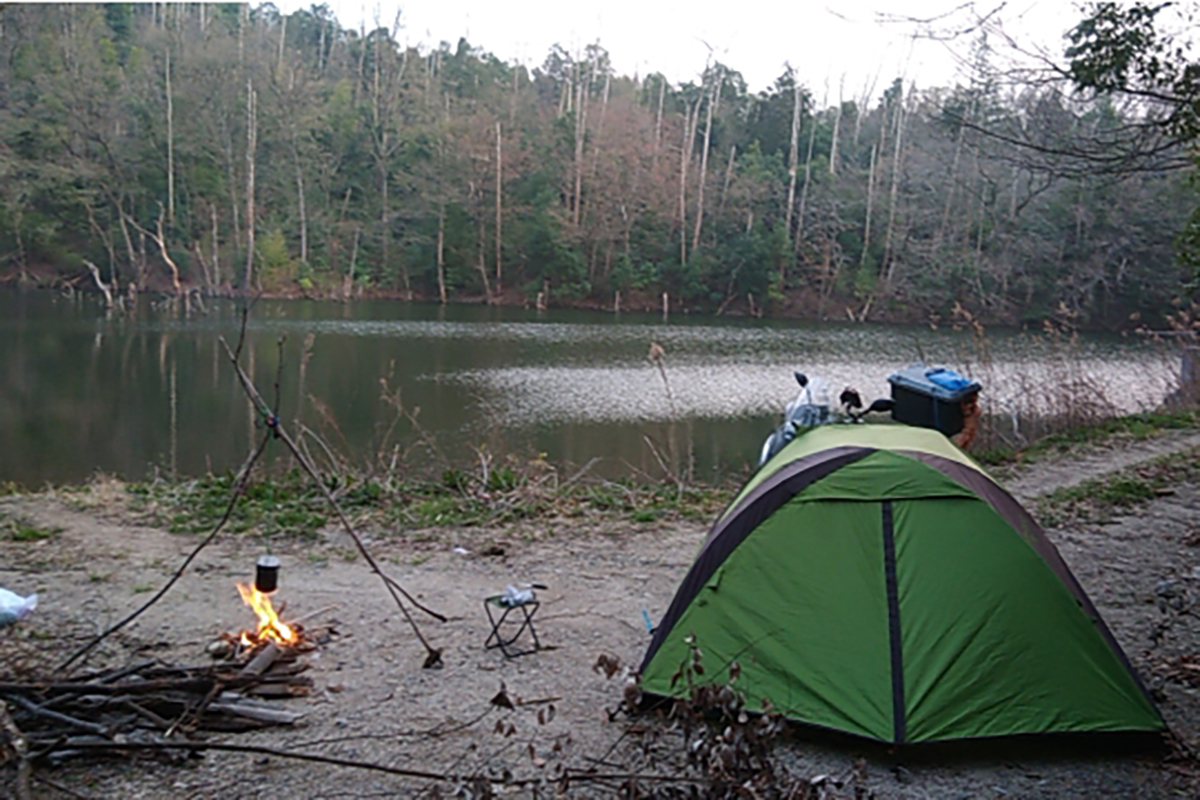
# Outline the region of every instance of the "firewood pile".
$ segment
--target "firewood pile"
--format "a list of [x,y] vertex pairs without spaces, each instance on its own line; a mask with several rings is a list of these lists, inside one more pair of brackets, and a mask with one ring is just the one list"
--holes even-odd
[[297,649],[269,642],[235,659],[206,666],[174,666],[145,661],[127,667],[92,672],[61,681],[0,682],[0,765],[17,752],[52,763],[99,750],[119,751],[121,744],[150,744],[205,731],[236,732],[296,724],[305,714],[282,707],[276,700],[310,695],[313,682]]

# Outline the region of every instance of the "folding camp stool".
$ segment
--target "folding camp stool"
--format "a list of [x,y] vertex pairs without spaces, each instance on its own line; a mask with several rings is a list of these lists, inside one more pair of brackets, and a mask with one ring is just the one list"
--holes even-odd
[[[529,598],[514,602],[504,594],[489,596],[484,601],[484,607],[491,625],[491,630],[485,643],[485,648],[489,649],[498,647],[507,658],[511,658],[536,652],[541,648],[533,621],[540,604],[531,588]],[[521,635],[527,628],[533,641],[532,649],[511,649]],[[515,632],[505,636],[504,624],[509,615],[516,612],[518,616],[507,625],[509,629],[516,627]],[[541,584],[533,584],[533,588],[542,589],[548,588]]]

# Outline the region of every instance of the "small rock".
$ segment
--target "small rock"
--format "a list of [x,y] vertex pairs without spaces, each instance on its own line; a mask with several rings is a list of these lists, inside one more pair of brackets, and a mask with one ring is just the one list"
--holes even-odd
[[908,769],[901,765],[896,765],[891,770],[898,783],[905,784],[912,783],[913,775]]
[[1178,585],[1178,581],[1171,579],[1162,579],[1157,582],[1154,589],[1155,595],[1160,597],[1169,598],[1176,595],[1179,589]]
[[215,659],[227,658],[233,653],[234,647],[232,643],[224,639],[213,640],[206,648],[206,652]]

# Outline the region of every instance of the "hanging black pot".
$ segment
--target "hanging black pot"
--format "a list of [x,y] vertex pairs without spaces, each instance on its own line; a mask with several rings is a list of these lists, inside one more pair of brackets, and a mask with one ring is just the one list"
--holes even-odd
[[275,591],[278,587],[279,570],[281,563],[279,558],[273,555],[263,555],[256,561],[256,574],[255,587],[260,593],[269,594]]

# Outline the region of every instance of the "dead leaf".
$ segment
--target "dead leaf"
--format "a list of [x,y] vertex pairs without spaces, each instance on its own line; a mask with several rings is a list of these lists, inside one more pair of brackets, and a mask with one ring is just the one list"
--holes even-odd
[[514,704],[507,694],[504,682],[501,682],[501,686],[499,691],[490,701],[491,705],[511,710],[515,708]]
[[620,670],[621,666],[619,657],[606,653],[601,653],[593,666],[593,671],[598,673],[602,671],[609,680]]

